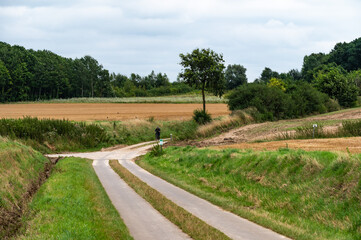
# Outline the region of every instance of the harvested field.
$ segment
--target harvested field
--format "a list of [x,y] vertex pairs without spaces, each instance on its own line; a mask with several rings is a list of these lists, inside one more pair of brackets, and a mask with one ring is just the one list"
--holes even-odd
[[[65,119],[78,121],[97,120],[109,120],[113,121],[117,120],[146,119],[153,117],[157,120],[186,120],[191,118],[194,110],[202,108],[202,104],[127,104],[105,103],[54,103],[50,104],[41,103],[37,104],[0,104],[0,118],[20,118],[27,116],[42,118],[59,119]],[[214,117],[229,114],[230,112],[226,104],[207,104],[206,107],[208,112]]]
[[341,138],[319,139],[293,140],[274,141],[270,142],[252,143],[245,143],[247,142],[237,144],[225,145],[210,147],[216,149],[234,148],[239,149],[267,150],[277,150],[281,148],[300,149],[308,151],[339,151],[355,153],[361,153],[361,137],[353,137],[351,138]]

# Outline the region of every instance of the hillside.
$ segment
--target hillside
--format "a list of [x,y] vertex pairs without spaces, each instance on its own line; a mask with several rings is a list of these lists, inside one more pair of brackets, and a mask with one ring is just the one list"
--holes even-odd
[[[242,148],[265,149],[277,149],[281,147],[285,147],[287,142],[291,142],[289,140],[285,141],[269,142],[273,140],[279,140],[283,138],[283,136],[295,133],[295,128],[306,126],[311,126],[314,124],[322,125],[324,130],[328,132],[335,132],[344,120],[350,120],[361,119],[361,108],[354,108],[310,117],[301,119],[288,120],[284,120],[273,122],[268,122],[251,124],[223,133],[220,135],[212,138],[197,142],[190,143],[199,147],[225,145],[231,148]],[[353,138],[344,138],[341,140],[332,139],[328,140],[323,139],[312,142],[313,148],[322,150],[333,150],[336,146],[340,149],[346,150],[346,147],[357,147],[357,139]],[[303,146],[297,144],[307,143],[307,141],[293,140],[294,144],[288,146],[290,147],[294,146],[300,148]],[[317,148],[317,143],[320,143],[320,148]],[[359,149],[354,151],[359,152]]]
[[2,239],[13,234],[21,225],[20,218],[27,208],[27,204],[36,190],[43,180],[45,180],[51,167],[51,162],[46,158],[31,148],[4,138],[0,137],[0,220],[0,239]]

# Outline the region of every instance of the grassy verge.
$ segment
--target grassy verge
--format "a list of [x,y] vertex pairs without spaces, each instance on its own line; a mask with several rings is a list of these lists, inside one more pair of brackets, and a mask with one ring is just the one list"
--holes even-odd
[[28,147],[16,142],[0,137],[0,240],[13,235],[21,227],[21,215],[26,212],[28,203],[34,190],[37,186],[40,176],[44,170],[46,165],[50,163],[50,161],[39,153]]
[[161,194],[157,191],[150,187],[145,183],[140,180],[119,164],[118,161],[110,161],[111,166],[120,176],[130,186],[142,197],[149,202],[152,206],[191,237],[194,239],[229,239],[228,237],[216,229],[210,226],[190,213],[185,210],[166,198]]
[[132,239],[127,230],[118,213],[111,203],[96,175],[92,167],[90,160],[75,158],[67,158],[59,161],[47,182],[43,185],[35,196],[30,206],[30,215],[25,218],[26,224],[26,230],[16,239]]
[[161,157],[152,157],[148,154],[138,163],[143,167],[164,179],[243,217],[295,239],[361,239],[361,156],[337,153],[295,151],[286,149],[270,152],[258,152],[229,149],[221,151],[188,147],[182,148],[169,147]]

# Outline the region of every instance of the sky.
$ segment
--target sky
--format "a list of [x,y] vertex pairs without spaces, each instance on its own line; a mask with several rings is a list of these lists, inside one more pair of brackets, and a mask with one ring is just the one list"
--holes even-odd
[[245,66],[249,83],[258,77],[266,66],[277,72],[287,72],[292,69],[302,69],[303,56],[320,52],[329,53],[337,42],[349,42],[361,36],[361,0],[180,0],[0,0],[0,41],[13,45],[21,45],[28,49],[41,50],[46,49],[64,57],[79,58],[89,54],[111,72],[129,75],[135,73],[145,76],[152,71],[166,73],[171,81],[175,81],[182,68],[179,64],[180,60],[179,53],[188,54],[197,48],[209,48],[222,55],[226,64],[239,64]]

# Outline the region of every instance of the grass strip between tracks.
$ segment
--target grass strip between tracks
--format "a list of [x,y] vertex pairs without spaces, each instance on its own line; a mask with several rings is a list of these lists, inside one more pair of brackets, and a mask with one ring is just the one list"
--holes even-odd
[[127,169],[120,165],[117,160],[110,161],[110,165],[117,174],[131,187],[142,197],[151,204],[151,205],[168,219],[176,225],[192,238],[198,240],[209,239],[229,239],[225,234],[207,224],[187,211],[177,205],[165,197],[160,193],[142,181],[127,170]]
[[133,239],[130,235],[124,223],[108,197],[92,167],[92,161],[79,158],[66,158],[59,161],[55,167],[52,174],[48,180],[38,191],[30,205],[30,215],[25,219],[27,227],[17,239]]

